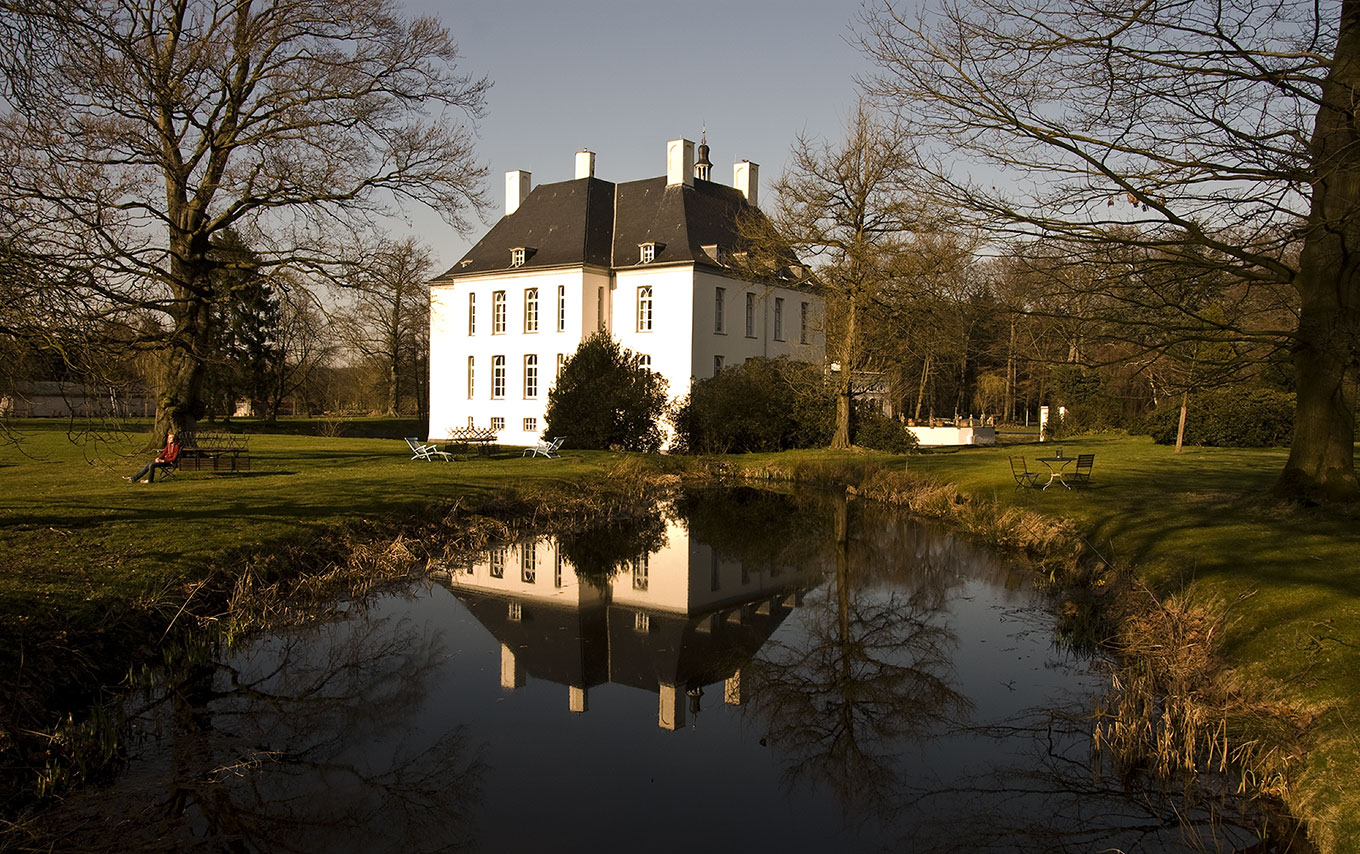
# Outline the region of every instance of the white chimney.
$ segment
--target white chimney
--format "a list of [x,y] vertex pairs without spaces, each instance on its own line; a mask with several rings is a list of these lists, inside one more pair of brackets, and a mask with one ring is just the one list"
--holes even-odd
[[506,215],[512,214],[517,210],[529,193],[531,188],[531,173],[523,170],[514,170],[506,172]]
[[576,153],[575,158],[575,178],[577,179],[594,177],[595,154],[588,150],[583,150]]
[[745,196],[749,204],[753,206],[758,206],[758,165],[748,160],[734,163],[734,179],[733,186]]
[[693,186],[694,178],[694,142],[684,139],[680,139],[667,142],[667,186],[683,184]]

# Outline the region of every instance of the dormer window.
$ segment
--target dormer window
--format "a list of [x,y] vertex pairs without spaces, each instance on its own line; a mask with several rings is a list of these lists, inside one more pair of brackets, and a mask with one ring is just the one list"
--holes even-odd
[[519,267],[524,265],[526,258],[526,249],[521,247],[511,249],[511,267]]
[[655,260],[657,253],[664,249],[665,243],[649,242],[639,244],[640,253],[639,258],[639,263],[643,264],[650,263]]

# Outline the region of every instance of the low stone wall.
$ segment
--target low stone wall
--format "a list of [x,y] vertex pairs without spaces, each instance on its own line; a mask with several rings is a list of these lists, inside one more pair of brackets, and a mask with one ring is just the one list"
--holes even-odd
[[939,427],[909,426],[909,430],[916,435],[919,445],[923,447],[938,446],[987,445],[995,444],[997,440],[996,428],[989,426],[943,426]]

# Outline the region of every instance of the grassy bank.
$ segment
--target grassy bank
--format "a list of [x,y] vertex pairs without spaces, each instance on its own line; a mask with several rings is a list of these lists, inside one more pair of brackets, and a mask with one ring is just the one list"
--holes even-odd
[[[1065,453],[1096,452],[1093,486],[1085,490],[1016,491],[1005,455],[1022,452],[1036,469],[1039,446],[926,453],[908,457],[817,452],[725,458],[710,464],[744,476],[862,481],[867,472],[926,476],[954,484],[968,500],[1071,519],[1092,552],[1113,565],[1133,567],[1160,597],[1220,608],[1224,618],[1211,639],[1226,666],[1217,673],[1225,689],[1266,701],[1306,728],[1299,755],[1282,758],[1288,779],[1257,781],[1287,797],[1326,851],[1356,850],[1360,840],[1360,741],[1360,546],[1354,509],[1305,510],[1271,503],[1265,494],[1284,461],[1284,451],[1192,449],[1180,455],[1142,439],[1099,437],[1065,442]],[[606,474],[619,464],[618,455],[568,451],[563,460],[522,459],[516,454],[445,465],[410,462],[401,439],[306,435],[302,424],[290,435],[264,434],[251,436],[251,472],[185,473],[167,484],[130,485],[120,480],[143,462],[144,435],[81,447],[70,442],[61,423],[23,424],[26,441],[0,450],[0,556],[0,644],[7,663],[22,667],[28,652],[82,635],[83,649],[101,649],[92,639],[154,602],[177,603],[210,568],[239,564],[245,554],[307,539],[342,524],[401,517],[440,501],[475,500],[505,487],[561,484]],[[647,465],[682,466],[683,460],[651,460]]]

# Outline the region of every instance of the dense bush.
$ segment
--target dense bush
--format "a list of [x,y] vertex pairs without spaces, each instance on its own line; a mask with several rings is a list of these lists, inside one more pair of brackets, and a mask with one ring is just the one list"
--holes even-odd
[[675,410],[676,450],[685,453],[737,453],[825,446],[830,440],[834,415],[834,401],[824,383],[820,366],[783,359],[754,359],[726,369],[711,378],[697,381]]
[[654,452],[659,449],[662,437],[659,422],[667,407],[666,380],[643,365],[642,357],[624,349],[608,333],[597,333],[584,341],[565,365],[548,398],[544,437],[567,436],[571,447],[587,449],[607,449],[613,447],[629,450]]
[[[1098,374],[1075,364],[1053,365],[1050,375],[1051,386],[1049,396],[1050,414],[1046,434],[1053,439],[1108,430],[1125,426],[1121,404],[1107,395],[1104,382]],[[1065,414],[1059,415],[1061,408],[1065,408]]]
[[1065,414],[1060,416],[1058,406],[1053,406],[1050,410],[1050,418],[1046,432],[1047,436],[1052,439],[1060,439],[1070,436],[1107,431],[1126,426],[1118,403],[1102,396],[1089,401],[1068,405]]
[[877,406],[868,404],[856,405],[851,425],[853,445],[895,453],[905,453],[917,447],[917,437],[902,423],[883,414]]
[[[1228,447],[1259,447],[1288,445],[1292,439],[1294,408],[1294,394],[1264,388],[1247,386],[1226,388],[1190,395],[1184,440],[1186,444]],[[1180,411],[1179,398],[1165,404],[1146,416],[1137,431],[1147,433],[1159,444],[1175,444]]]

